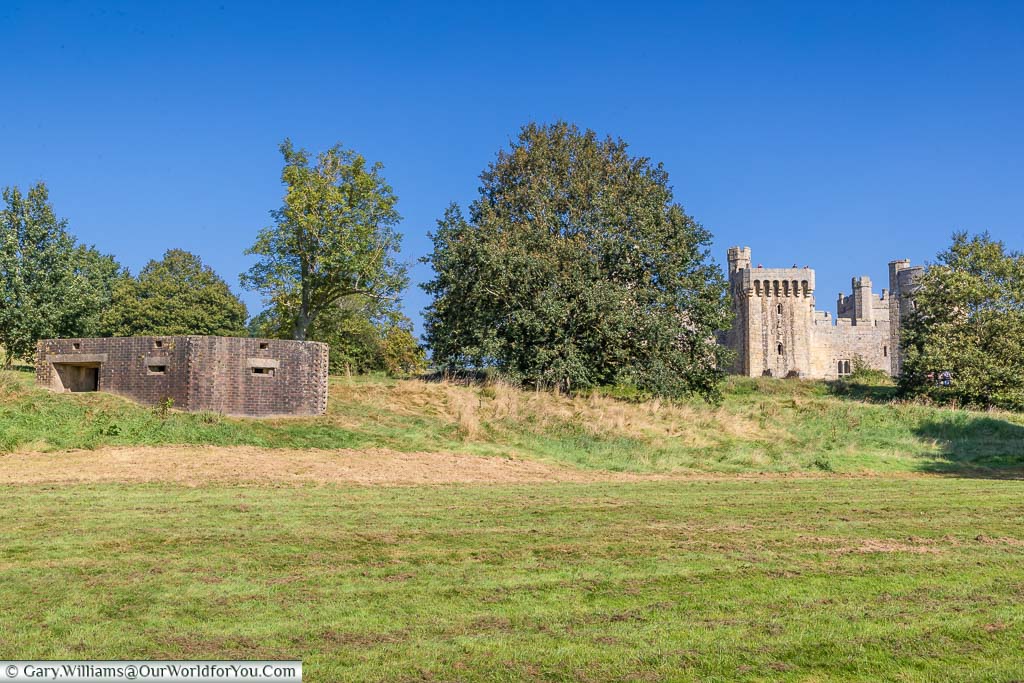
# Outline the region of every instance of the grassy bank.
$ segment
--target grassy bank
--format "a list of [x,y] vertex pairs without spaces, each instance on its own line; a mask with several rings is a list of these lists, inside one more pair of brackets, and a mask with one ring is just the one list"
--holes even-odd
[[455,451],[484,455],[512,455],[567,463],[583,467],[638,472],[689,470],[731,472],[768,471],[920,471],[1018,475],[1024,465],[1024,416],[1007,413],[968,411],[893,402],[890,388],[794,381],[732,379],[726,384],[724,404],[715,408],[698,401],[629,403],[604,396],[570,397],[519,390],[500,385],[476,386],[369,378],[332,378],[329,414],[321,418],[259,421],[231,419],[211,414],[161,413],[106,394],[53,394],[33,387],[31,374],[0,372],[0,451],[93,448],[106,445],[202,444],[302,448],[353,448],[384,447],[404,451]]
[[0,656],[34,658],[304,658],[307,680],[708,680],[1019,680],[1024,674],[1019,648],[1024,629],[1019,603],[1024,584],[1021,482],[917,477],[898,479],[778,479],[628,484],[408,488],[246,487],[187,489],[161,485],[25,486],[3,488],[0,523]]

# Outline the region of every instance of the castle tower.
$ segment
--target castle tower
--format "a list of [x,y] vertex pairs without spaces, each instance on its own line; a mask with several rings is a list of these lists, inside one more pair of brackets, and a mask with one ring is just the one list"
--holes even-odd
[[729,268],[729,272],[730,276],[737,271],[750,268],[751,262],[751,249],[748,247],[733,247],[728,249],[727,255]]
[[865,324],[870,325],[874,323],[874,314],[872,304],[872,284],[871,279],[867,276],[862,276],[852,279],[852,290],[855,298],[854,305],[854,324]]
[[916,281],[924,273],[924,268],[920,266],[912,267],[909,259],[890,261],[889,266],[889,313],[890,335],[892,351],[890,355],[891,361],[891,373],[895,378],[901,374],[904,355],[902,344],[901,329],[903,321],[913,308],[913,295],[917,287]]
[[728,250],[729,284],[734,316],[733,328],[726,334],[726,343],[737,355],[733,370],[738,374],[753,376],[769,375],[777,377],[808,375],[811,369],[811,330],[814,312],[814,271],[809,268],[768,269],[751,267],[750,248],[733,247]]

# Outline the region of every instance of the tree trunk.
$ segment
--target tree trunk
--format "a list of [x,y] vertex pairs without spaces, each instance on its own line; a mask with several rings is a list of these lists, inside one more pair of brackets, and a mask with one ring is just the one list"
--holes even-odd
[[300,341],[305,341],[310,323],[310,318],[308,314],[305,310],[300,310],[293,329],[293,339]]
[[303,265],[302,272],[303,281],[301,285],[300,304],[293,331],[293,339],[300,341],[305,341],[307,336],[308,329],[312,320],[309,309],[309,294],[305,282],[306,269]]

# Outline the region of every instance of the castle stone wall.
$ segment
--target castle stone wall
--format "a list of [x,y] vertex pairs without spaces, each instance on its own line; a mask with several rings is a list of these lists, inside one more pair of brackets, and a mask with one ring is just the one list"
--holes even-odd
[[750,248],[729,248],[729,280],[734,322],[732,328],[721,337],[736,354],[733,373],[751,376],[799,377],[834,379],[850,372],[858,362],[890,374],[898,373],[898,344],[901,315],[905,315],[915,279],[922,271],[904,262],[895,270],[890,263],[890,288],[879,295],[873,293],[871,280],[866,275],[852,279],[850,294],[839,294],[835,319],[827,312],[816,310],[814,300],[815,274],[811,268],[776,269],[751,266]]

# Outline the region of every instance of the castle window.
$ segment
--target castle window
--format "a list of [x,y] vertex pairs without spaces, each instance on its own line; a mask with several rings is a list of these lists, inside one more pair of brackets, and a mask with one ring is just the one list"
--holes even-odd
[[781,315],[783,312],[783,308],[782,304],[778,304],[777,307],[777,313]]
[[851,365],[849,360],[839,360],[838,363],[837,373],[840,377],[850,375],[851,373]]
[[779,356],[785,355],[784,354],[784,348],[783,344],[779,343],[777,347],[777,351]]
[[887,346],[883,346],[883,357],[887,357],[888,355],[888,351]]

